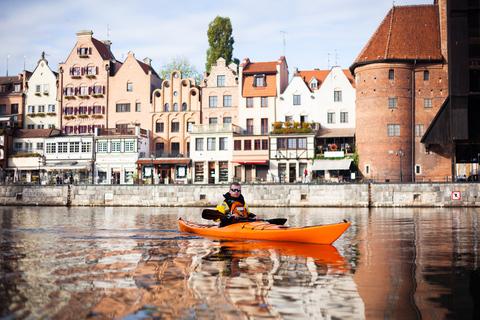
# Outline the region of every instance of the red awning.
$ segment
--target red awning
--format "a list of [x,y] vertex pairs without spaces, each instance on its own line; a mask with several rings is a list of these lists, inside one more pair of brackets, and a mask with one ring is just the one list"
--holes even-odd
[[136,162],[136,164],[180,164],[186,164],[190,163],[190,159],[188,158],[179,158],[159,159],[155,159],[141,158],[143,159],[138,159]]
[[245,164],[267,164],[268,160],[234,160],[230,162],[232,163]]

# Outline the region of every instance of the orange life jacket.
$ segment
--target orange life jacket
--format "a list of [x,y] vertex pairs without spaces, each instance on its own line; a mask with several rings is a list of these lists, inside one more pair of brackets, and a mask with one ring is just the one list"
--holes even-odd
[[236,201],[232,203],[230,209],[230,213],[238,217],[247,217],[248,215],[248,213],[245,207],[239,202]]

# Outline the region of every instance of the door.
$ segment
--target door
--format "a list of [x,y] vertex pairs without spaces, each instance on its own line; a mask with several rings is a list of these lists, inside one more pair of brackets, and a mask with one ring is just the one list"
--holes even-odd
[[118,171],[113,171],[112,174],[112,182],[110,183],[115,184],[120,184],[120,172]]
[[208,183],[211,184],[215,184],[215,162],[209,162],[208,165]]
[[296,180],[297,175],[296,174],[296,164],[290,164],[289,169],[289,181],[290,183],[294,183]]
[[245,181],[247,182],[251,182],[252,180],[252,165],[245,165]]

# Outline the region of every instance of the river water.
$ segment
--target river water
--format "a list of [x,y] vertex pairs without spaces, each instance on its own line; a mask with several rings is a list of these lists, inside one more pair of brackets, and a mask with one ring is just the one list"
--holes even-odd
[[180,232],[177,221],[178,217],[195,222],[208,223],[200,218],[202,208],[88,207],[0,207],[0,319],[476,319],[480,314],[479,229],[480,209],[412,208],[253,208],[256,213],[266,218],[288,217],[287,225],[300,226],[334,223],[345,219],[352,222],[350,228],[331,246],[248,241],[234,241],[198,237]]

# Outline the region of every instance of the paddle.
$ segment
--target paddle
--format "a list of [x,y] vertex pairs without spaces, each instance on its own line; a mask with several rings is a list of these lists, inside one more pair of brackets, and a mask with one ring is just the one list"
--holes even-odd
[[[216,210],[208,209],[204,209],[202,213],[202,218],[209,220],[216,220],[220,219],[226,216],[220,212]],[[242,218],[237,218],[237,220],[252,221],[262,221],[270,223],[270,224],[283,225],[285,224],[287,220],[286,218],[266,219],[259,219],[244,217],[240,217]]]

